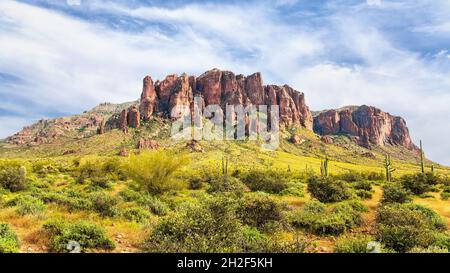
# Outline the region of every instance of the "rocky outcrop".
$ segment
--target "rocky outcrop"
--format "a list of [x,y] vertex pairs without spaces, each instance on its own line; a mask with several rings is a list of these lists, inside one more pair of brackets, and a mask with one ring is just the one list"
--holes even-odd
[[297,134],[293,134],[290,139],[290,140],[293,144],[298,145],[303,144],[301,143],[305,142],[305,141],[301,136]]
[[321,137],[321,141],[326,144],[332,144],[334,142],[332,138],[333,137],[331,137],[327,135]]
[[137,148],[141,150],[145,149],[150,150],[158,149],[159,147],[159,146],[158,142],[154,140],[141,138],[138,142],[137,147]]
[[152,115],[157,109],[157,101],[158,103],[157,93],[156,93],[152,78],[148,76],[144,78],[143,83],[143,90],[141,95],[140,106],[140,114],[143,120],[149,120]]
[[137,128],[139,128],[141,119],[140,112],[137,106],[133,105],[134,106],[131,106],[127,109],[122,110],[119,120],[119,128],[123,130],[124,132],[128,132],[128,127]]
[[105,133],[106,129],[106,125],[104,120],[102,120],[99,125],[97,130],[97,134],[101,134],[100,135]]
[[133,128],[139,128],[140,126],[140,113],[139,109],[135,106],[133,106],[128,109],[127,118],[127,125]]
[[364,105],[359,107],[355,107],[338,110],[329,110],[321,113],[314,118],[314,131],[322,136],[331,135],[345,134],[350,136],[360,145],[368,148],[372,145],[378,145],[382,146],[386,144],[397,145],[403,146],[411,150],[416,150],[417,148],[413,143],[409,135],[409,131],[403,118],[397,116],[393,116],[374,107]]
[[[150,75],[144,79],[144,85],[141,97],[140,109],[141,117],[145,120],[149,119],[156,109],[172,119],[177,118],[183,113],[176,111],[172,114],[172,108],[182,109],[189,106],[192,110],[195,95],[203,99],[204,106],[211,105],[220,105],[225,112],[226,105],[240,105],[244,106],[255,105],[279,105],[280,109],[280,123],[285,126],[300,125],[312,130],[313,120],[311,113],[305,102],[304,94],[295,90],[287,85],[281,86],[270,85],[264,87],[261,73],[255,73],[249,76],[237,75],[229,71],[222,71],[218,69],[212,69],[197,77],[184,74],[180,76],[174,75],[169,75],[162,81],[157,81],[154,85]],[[156,100],[155,97],[154,91],[156,92]]]

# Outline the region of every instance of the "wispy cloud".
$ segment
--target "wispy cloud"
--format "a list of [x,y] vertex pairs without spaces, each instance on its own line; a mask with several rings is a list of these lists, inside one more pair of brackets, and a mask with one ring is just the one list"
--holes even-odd
[[288,83],[306,93],[308,103],[315,109],[332,108],[350,104],[371,104],[405,117],[415,140],[422,139],[431,146],[426,149],[432,159],[450,164],[450,145],[446,137],[450,132],[448,125],[450,93],[450,61],[448,54],[450,43],[446,29],[450,7],[447,1],[402,1],[360,0],[311,2],[302,0],[262,1],[217,3],[217,1],[157,1],[152,5],[137,1],[80,1],[36,1],[26,0],[22,1],[2,0],[0,4],[0,76],[0,94],[2,98],[0,105],[1,137],[11,133],[19,126],[55,112],[77,113],[103,101],[119,102],[136,99],[139,94],[142,76],[149,74],[159,79],[169,73],[187,73],[197,74],[214,67],[232,70],[241,73],[263,72],[266,83]]

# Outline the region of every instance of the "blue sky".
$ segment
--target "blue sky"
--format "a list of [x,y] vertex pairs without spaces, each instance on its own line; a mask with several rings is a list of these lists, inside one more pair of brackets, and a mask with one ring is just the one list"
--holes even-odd
[[450,122],[450,1],[444,0],[346,0],[330,1],[316,0],[228,1],[74,0],[0,0],[0,137],[5,137],[38,119],[79,113],[103,102],[122,102],[138,99],[142,78],[149,73],[155,79],[173,73],[198,74],[215,67],[245,74],[262,71],[265,83],[282,84],[287,83],[306,94],[307,103],[315,110],[359,104],[373,105],[406,119],[414,141],[423,139],[427,154],[432,159],[450,166]]

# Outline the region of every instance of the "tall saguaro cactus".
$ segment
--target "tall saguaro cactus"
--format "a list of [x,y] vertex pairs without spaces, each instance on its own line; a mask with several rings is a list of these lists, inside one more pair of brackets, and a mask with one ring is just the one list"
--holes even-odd
[[222,157],[222,173],[223,175],[227,175],[228,173],[228,158],[224,157]]
[[321,161],[321,175],[327,177],[328,177],[329,174],[328,169],[329,171],[328,166],[329,161],[326,157],[324,161]]
[[424,173],[425,173],[424,155],[424,153],[422,144],[422,140],[420,140],[420,156],[421,172]]
[[392,173],[396,170],[394,169],[393,169],[390,155],[386,154],[385,157],[384,165],[386,174],[386,180],[389,182],[393,181],[392,180]]

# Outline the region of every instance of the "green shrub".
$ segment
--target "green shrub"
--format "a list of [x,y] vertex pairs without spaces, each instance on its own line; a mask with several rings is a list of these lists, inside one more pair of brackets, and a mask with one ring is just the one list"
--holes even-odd
[[202,188],[203,182],[201,178],[199,177],[192,177],[189,179],[189,183],[188,188],[192,190],[197,190]]
[[115,248],[115,245],[113,241],[107,237],[105,231],[100,227],[94,224],[87,222],[78,222],[71,225],[60,220],[51,221],[43,225],[44,230],[48,233],[51,239],[50,246],[50,250],[57,252],[69,252],[68,246],[69,242],[75,242],[79,244],[82,252],[84,252],[90,249],[101,249],[110,250]]
[[127,188],[126,188],[119,192],[119,196],[126,202],[139,202],[143,200],[143,195],[140,193],[131,189]]
[[133,221],[139,223],[144,223],[148,221],[148,219],[150,216],[151,215],[149,211],[142,208],[129,208],[124,210],[123,215],[127,220]]
[[144,206],[154,214],[157,215],[162,216],[166,215],[169,210],[169,209],[168,205],[155,196],[152,196],[148,194],[143,194],[130,189],[125,189],[118,193],[124,201],[129,202],[134,202],[138,204],[139,205]]
[[360,198],[364,200],[371,199],[373,195],[373,191],[371,191],[356,189],[358,190],[354,190],[354,193]]
[[317,177],[313,176],[308,178],[307,183],[308,187],[307,188],[311,196],[322,202],[326,203],[343,201],[348,199],[352,196],[349,189],[345,182],[328,177]]
[[68,189],[61,190],[57,191],[53,191],[37,189],[31,193],[32,196],[37,198],[41,200],[46,204],[50,203],[54,203],[66,207],[69,211],[86,210],[90,210],[92,207],[92,202],[88,198],[81,194],[75,191]]
[[369,181],[360,180],[362,181],[358,181],[354,182],[352,186],[356,195],[362,199],[371,199],[373,194],[372,185]]
[[100,193],[94,193],[90,195],[90,201],[92,202],[92,206],[93,210],[100,214],[101,216],[106,217],[113,217],[117,215],[118,214],[118,210],[116,206],[118,202],[118,200],[114,197],[102,192],[98,192]]
[[348,182],[354,182],[361,181],[363,180],[363,176],[359,173],[353,172],[349,172],[342,174],[338,176],[338,179],[341,180]]
[[350,228],[361,225],[363,222],[362,213],[369,210],[363,204],[356,201],[350,201],[338,203],[331,207],[331,214],[338,215],[340,219],[344,220],[347,228]]
[[19,241],[16,234],[11,229],[8,224],[2,223],[0,223],[0,253],[17,253],[19,249]]
[[54,166],[55,163],[48,160],[38,160],[40,161],[33,162],[32,165],[32,171],[40,177],[44,177],[47,175],[51,174],[55,174],[59,173],[58,169]]
[[273,198],[268,195],[264,194],[249,194],[244,197],[240,202],[238,213],[239,217],[243,223],[250,226],[255,227],[261,230],[267,230],[273,227],[282,222],[283,218],[282,206]]
[[439,182],[439,178],[435,175],[432,173],[416,173],[418,174],[410,175],[405,175],[401,177],[401,181],[404,187],[409,190],[413,193],[417,195],[419,195],[432,190],[432,186],[438,184]]
[[385,174],[382,172],[376,173],[378,172],[372,172],[368,173],[366,178],[371,181],[381,181],[385,180]]
[[209,186],[207,190],[208,193],[223,193],[227,192],[231,193],[235,193],[239,195],[243,194],[244,192],[248,190],[244,184],[237,178],[231,176],[225,175],[221,176],[220,176],[213,178],[211,178],[209,182]]
[[372,241],[373,240],[371,236],[358,234],[360,235],[354,235],[350,236],[346,235],[340,237],[336,242],[334,250],[335,253],[367,253],[367,251],[368,243]]
[[429,224],[431,224],[435,229],[440,230],[445,230],[447,226],[446,222],[437,213],[431,209],[418,204],[407,204],[406,207],[411,210],[414,211],[418,211],[422,213],[427,219]]
[[175,178],[175,173],[188,162],[185,156],[176,156],[171,154],[166,151],[159,151],[157,152],[144,152],[138,155],[132,155],[129,159],[127,166],[127,176],[139,183],[140,187],[149,193],[154,194],[160,194],[170,190],[172,190],[180,188],[180,183]]
[[358,181],[352,184],[353,188],[359,190],[372,191],[372,184],[368,181]]
[[43,212],[46,208],[46,207],[43,201],[39,199],[29,195],[21,195],[14,199],[9,202],[8,201],[8,205],[13,205],[17,207],[17,213],[22,216],[27,215],[35,215]]
[[75,174],[77,183],[83,184],[90,180],[95,186],[96,183],[100,187],[107,187],[109,181],[126,180],[126,175],[123,167],[121,162],[118,158],[96,159],[89,158],[89,159],[80,162],[78,166]]
[[76,182],[80,184],[85,184],[86,180],[94,177],[103,177],[103,174],[101,170],[101,163],[96,160],[88,160],[79,165],[79,166],[76,173]]
[[216,198],[204,200],[198,204],[189,203],[184,205],[180,210],[165,217],[160,220],[142,246],[145,251],[152,252],[179,252],[183,253],[188,252],[202,253],[207,252],[237,252],[242,241],[242,227],[240,222],[235,213],[236,205],[233,199],[225,197],[214,197]]
[[110,180],[119,180],[126,181],[127,177],[125,169],[120,159],[116,157],[110,157],[105,161],[103,162],[102,167],[102,171],[108,176]]
[[288,188],[280,192],[281,195],[286,195],[300,197],[304,197],[305,195],[304,189],[304,185],[303,183],[295,182],[289,182],[288,184]]
[[305,204],[299,212],[295,213],[292,217],[292,224],[297,227],[304,228],[309,231],[318,235],[339,235],[350,229],[362,224],[362,212],[368,210],[365,206],[358,202],[342,202],[329,207],[327,207],[323,204],[319,202],[314,201]]
[[105,189],[110,188],[110,179],[107,177],[94,177],[92,178],[91,179],[91,184],[93,187],[97,187]]
[[296,236],[293,240],[285,241],[280,242],[272,238],[265,234],[261,233],[258,229],[247,226],[242,227],[242,234],[243,238],[241,242],[240,251],[244,253],[303,253],[307,251],[311,247],[311,243],[307,239]]
[[446,249],[449,251],[450,251],[450,234],[447,232],[436,232],[434,235],[434,241],[433,246]]
[[414,247],[428,247],[435,241],[434,236],[436,229],[440,224],[436,224],[437,220],[430,216],[429,211],[418,207],[418,205],[411,206],[407,204],[393,204],[383,206],[378,209],[376,220],[378,224],[378,239],[386,246],[400,252],[406,252],[410,250]]
[[17,162],[11,161],[2,162],[0,166],[0,186],[13,192],[24,190],[27,188],[28,181],[26,178],[27,173],[25,167],[21,165]]
[[429,246],[428,248],[416,247],[412,248],[408,253],[449,253],[449,250],[445,248],[442,248],[434,246]]
[[397,183],[388,183],[390,184],[386,184],[383,188],[383,194],[381,202],[384,204],[391,203],[404,203],[411,202],[412,200],[411,192],[407,189],[404,188],[401,184]]
[[289,181],[286,173],[280,171],[270,170],[265,170],[267,171],[253,169],[245,173],[241,174],[241,180],[253,191],[262,191],[270,193],[279,193],[288,188],[289,186]]
[[450,197],[450,186],[444,186],[443,191],[441,193],[441,199],[444,200],[448,200]]

